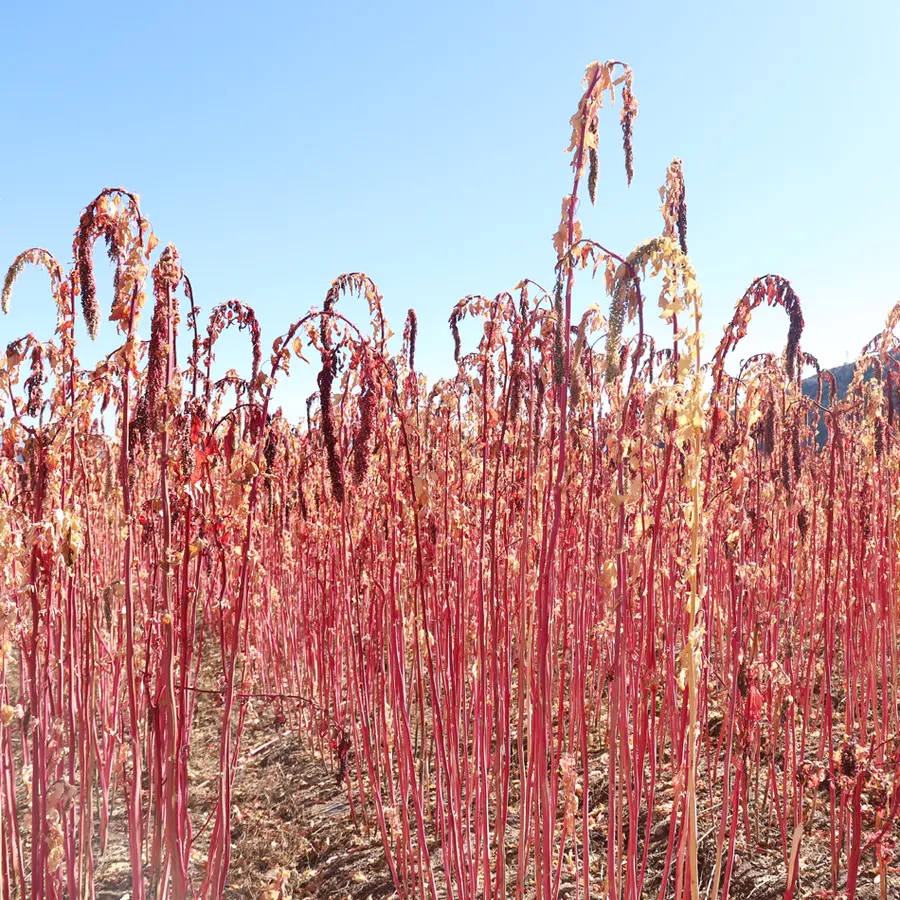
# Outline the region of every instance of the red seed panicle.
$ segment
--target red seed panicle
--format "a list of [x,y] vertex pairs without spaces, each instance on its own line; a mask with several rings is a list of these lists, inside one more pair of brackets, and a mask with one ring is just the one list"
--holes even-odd
[[409,309],[407,316],[406,325],[404,331],[404,339],[407,343],[408,347],[408,363],[410,371],[415,372],[415,359],[418,322],[417,316],[414,309]]
[[360,420],[353,448],[353,477],[356,485],[360,485],[365,477],[369,465],[370,451],[370,443],[374,425],[375,408],[377,399],[376,392],[376,385],[371,358],[367,350],[364,350],[361,367],[359,408]]

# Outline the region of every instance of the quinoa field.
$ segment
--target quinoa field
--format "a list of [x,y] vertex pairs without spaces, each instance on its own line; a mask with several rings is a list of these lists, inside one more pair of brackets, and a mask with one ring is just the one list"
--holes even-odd
[[[614,251],[583,232],[578,209],[596,198],[599,141],[621,143],[630,182],[638,105],[627,64],[591,63],[571,121],[571,183],[548,255],[549,283],[525,279],[498,296],[467,296],[445,310],[458,371],[433,383],[418,368],[416,311],[389,327],[375,280],[359,271],[338,275],[316,307],[296,311],[280,335],[263,334],[253,309],[237,300],[203,309],[178,250],[160,243],[133,192],[107,187],[80,212],[68,267],[38,247],[4,263],[3,310],[16,303],[16,279],[26,266],[42,268],[57,317],[56,333],[3,337],[0,385],[0,900],[365,897],[407,900],[783,900],[899,897],[900,780],[900,306],[885,309],[885,328],[860,350],[850,386],[839,396],[834,375],[803,348],[804,307],[787,277],[764,273],[745,289],[723,334],[705,331],[700,283],[689,256],[687,191],[679,159],[661,173],[659,234],[630,251]],[[784,346],[742,360],[739,345],[763,305],[783,312]],[[287,417],[273,395],[304,365],[318,374],[301,419]],[[229,328],[246,340],[243,367],[213,378],[217,339]],[[118,348],[101,359],[74,339],[78,318],[92,334],[116,332]],[[93,256],[105,251],[115,272],[111,308],[100,309]],[[351,321],[344,298],[363,298],[369,315]],[[573,302],[576,280],[597,302]]]

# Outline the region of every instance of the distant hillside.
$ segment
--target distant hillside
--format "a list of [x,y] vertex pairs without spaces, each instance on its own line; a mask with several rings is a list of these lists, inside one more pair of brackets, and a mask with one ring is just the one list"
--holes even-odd
[[[843,400],[853,379],[856,362],[850,362],[828,370],[834,375],[837,387],[838,398]],[[818,390],[818,376],[814,375],[802,381],[802,391],[807,397],[815,398]],[[817,430],[817,442],[820,448],[824,445],[827,439],[827,430],[824,415],[820,414]],[[826,407],[830,406],[831,400],[827,386],[823,386],[822,405]],[[875,373],[870,366],[865,375],[865,381],[869,380]]]
[[[854,374],[856,363],[851,362],[830,369],[836,380],[839,400],[843,398],[846,394]],[[814,375],[803,380],[802,385],[803,392],[806,396],[815,397],[818,390],[818,376]],[[826,387],[823,391],[823,405],[828,406],[831,398],[827,396],[828,392]],[[871,376],[871,368],[867,374],[867,378]]]

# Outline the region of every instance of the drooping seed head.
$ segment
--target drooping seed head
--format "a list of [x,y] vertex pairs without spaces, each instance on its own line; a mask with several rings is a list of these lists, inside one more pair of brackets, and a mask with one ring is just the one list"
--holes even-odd
[[763,432],[763,452],[769,456],[774,453],[776,440],[775,435],[775,408],[774,399],[770,395],[765,414]]
[[24,385],[27,401],[27,415],[34,417],[39,416],[44,402],[43,388],[43,346],[37,342],[32,350],[31,359],[31,373]]
[[565,325],[562,298],[562,283],[557,283],[554,299],[554,309],[555,313],[553,365],[554,382],[557,386],[562,384],[564,376],[564,331]]
[[596,191],[598,180],[598,175],[599,165],[597,149],[591,146],[588,151],[589,161],[589,171],[588,184],[590,200],[592,204],[596,204]]
[[417,316],[414,309],[410,309],[408,312],[405,331],[405,339],[407,340],[409,349],[408,354],[408,361],[410,370],[415,372],[415,358],[417,334]]
[[333,497],[341,506],[344,501],[344,488],[343,473],[338,455],[331,403],[331,391],[334,374],[334,352],[323,350],[322,357],[323,365],[318,377],[322,425],[322,431]]
[[633,157],[633,123],[638,111],[638,104],[632,92],[632,80],[630,72],[623,86],[622,94],[623,106],[621,116],[621,123],[623,138],[623,146],[625,157],[625,165],[628,185],[630,185],[634,176]]
[[376,400],[376,386],[370,358],[367,352],[363,360],[361,371],[361,391],[359,399],[360,420],[353,447],[353,473],[354,481],[357,486],[362,484],[369,464],[370,454],[369,445],[373,429]]
[[81,298],[82,311],[90,336],[96,339],[99,329],[100,312],[96,296],[96,285],[94,275],[92,253],[93,244],[99,235],[92,206],[83,213],[79,228],[76,233],[73,248]]
[[454,342],[454,358],[455,362],[459,363],[461,348],[461,341],[458,326],[459,312],[455,308],[449,319],[449,323]]

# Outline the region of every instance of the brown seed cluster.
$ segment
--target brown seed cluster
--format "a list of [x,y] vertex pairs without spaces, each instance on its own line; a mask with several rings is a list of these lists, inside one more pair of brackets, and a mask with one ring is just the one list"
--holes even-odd
[[344,501],[344,486],[343,473],[338,453],[331,401],[332,386],[334,377],[334,350],[323,351],[322,358],[323,364],[317,380],[318,381],[322,423],[322,434],[327,460],[327,464],[333,497],[341,505]]
[[414,309],[410,309],[408,312],[405,330],[405,339],[407,340],[409,349],[408,354],[408,362],[410,371],[415,372],[415,360],[417,333],[417,316]]
[[353,447],[353,477],[356,485],[360,485],[364,479],[369,464],[370,454],[369,446],[373,429],[376,400],[376,387],[372,365],[368,352],[365,352],[361,368],[361,390],[359,401],[360,420]]
[[637,109],[638,105],[632,91],[630,74],[623,86],[622,94],[623,104],[621,116],[621,123],[623,138],[623,146],[625,158],[625,165],[628,184],[630,185],[634,176],[633,155],[633,122],[637,115]]

